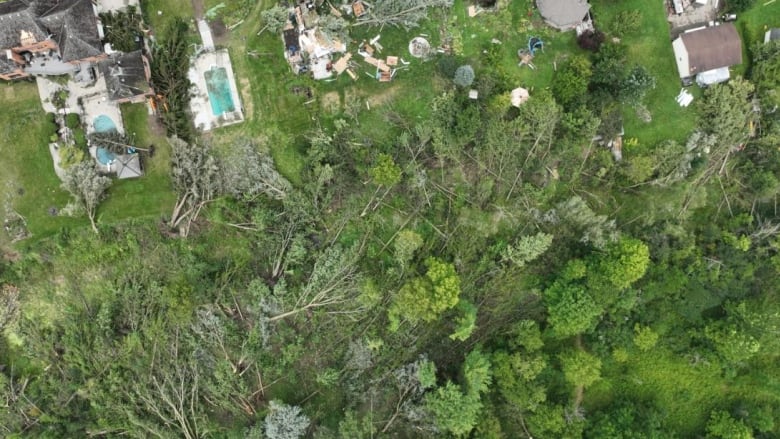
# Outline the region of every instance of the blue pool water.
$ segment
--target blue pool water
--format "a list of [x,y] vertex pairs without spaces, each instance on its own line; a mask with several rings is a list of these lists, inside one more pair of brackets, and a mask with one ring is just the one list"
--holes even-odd
[[104,148],[96,148],[96,156],[100,164],[107,165],[114,161],[116,157],[112,152]]
[[210,103],[212,110],[214,116],[219,116],[225,113],[235,111],[235,105],[232,98],[226,69],[222,67],[213,67],[204,73]]
[[101,115],[96,117],[93,122],[93,126],[96,132],[100,133],[104,133],[113,131],[117,131],[116,125],[111,118],[105,115]]

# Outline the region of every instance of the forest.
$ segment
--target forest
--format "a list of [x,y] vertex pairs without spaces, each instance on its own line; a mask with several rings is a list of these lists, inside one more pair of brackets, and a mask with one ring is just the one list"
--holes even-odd
[[[468,54],[437,55],[422,69],[430,78],[409,77],[399,84],[415,96],[373,111],[357,100],[330,114],[308,118],[293,149],[294,167],[282,163],[281,146],[292,137],[283,122],[202,137],[179,119],[164,119],[170,135],[170,181],[175,200],[164,218],[100,219],[100,195],[78,197],[93,226],[65,227],[48,237],[18,244],[0,262],[0,438],[136,437],[141,438],[539,438],[779,438],[780,434],[780,184],[780,41],[748,44],[745,74],[702,90],[691,109],[693,130],[638,138],[626,131],[620,161],[602,140],[621,135],[627,115],[654,111],[646,96],[657,86],[653,71],[635,61],[627,44],[593,36],[576,53],[557,64],[549,87],[536,87],[522,106],[509,105],[513,82],[499,45],[489,43]],[[160,46],[183,52],[187,22],[177,21]],[[261,20],[244,43],[266,51],[281,50],[277,35],[256,36]],[[284,61],[274,58],[249,60],[259,67]],[[480,100],[469,99],[467,90],[478,89]],[[175,64],[156,60],[177,75]]]

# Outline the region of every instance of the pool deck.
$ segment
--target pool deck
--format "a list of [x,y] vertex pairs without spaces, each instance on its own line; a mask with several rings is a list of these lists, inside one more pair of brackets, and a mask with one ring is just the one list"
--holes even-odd
[[38,76],[36,80],[42,105],[46,112],[56,112],[57,110],[51,102],[51,97],[57,90],[64,89],[68,90],[68,95],[65,105],[64,113],[76,113],[80,115],[88,134],[94,131],[92,123],[97,116],[104,115],[110,117],[120,133],[124,133],[123,119],[118,104],[109,100],[105,79],[102,75],[93,83],[87,84],[70,79],[65,86],[63,86],[44,77]]
[[[241,102],[228,52],[225,48],[214,52],[204,52],[192,61],[188,75],[189,80],[193,83],[193,94],[190,104],[195,126],[202,131],[209,131],[216,128],[242,122],[244,119]],[[219,116],[214,116],[209,99],[204,73],[215,66],[225,68],[227,74],[231,96],[236,110]]]

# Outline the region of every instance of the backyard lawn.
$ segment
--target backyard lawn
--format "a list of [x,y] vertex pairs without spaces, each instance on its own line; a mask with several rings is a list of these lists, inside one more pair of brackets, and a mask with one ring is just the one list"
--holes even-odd
[[[53,122],[42,109],[36,85],[27,81],[14,83],[0,83],[0,99],[3,103],[3,110],[0,114],[0,124],[3,128],[0,132],[0,214],[4,220],[13,211],[25,218],[32,240],[37,240],[57,232],[60,228],[81,224],[87,225],[87,220],[51,216],[49,208],[60,209],[66,205],[70,196],[60,188],[60,181],[55,175],[48,147],[49,138],[56,131]],[[9,247],[9,237],[4,231],[0,231],[0,248]]]
[[[696,119],[695,104],[688,107],[680,107],[675,100],[681,89],[681,85],[672,49],[669,24],[666,20],[664,3],[660,2],[650,4],[643,0],[629,0],[618,2],[607,0],[592,0],[593,10],[597,27],[607,27],[615,18],[620,11],[640,10],[642,19],[637,31],[621,40],[629,49],[629,63],[638,63],[647,68],[656,80],[656,88],[648,93],[644,102],[652,116],[652,122],[646,123],[638,119],[632,108],[624,108],[624,117],[626,136],[637,138],[642,146],[651,147],[664,140],[670,139],[683,141],[694,128]],[[697,99],[701,95],[695,86],[689,89]]]
[[157,122],[148,116],[146,106],[142,104],[126,104],[121,107],[126,131],[137,146],[144,148],[154,144],[155,149],[154,156],[150,158],[143,154],[145,176],[136,179],[114,180],[107,198],[98,210],[98,221],[114,221],[134,217],[159,217],[169,212],[175,199],[171,186],[169,175],[170,147],[164,135],[164,129],[157,126]]

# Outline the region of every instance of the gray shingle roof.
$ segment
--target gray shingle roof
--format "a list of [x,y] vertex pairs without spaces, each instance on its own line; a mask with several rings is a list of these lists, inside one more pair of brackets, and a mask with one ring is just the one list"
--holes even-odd
[[0,49],[20,46],[21,31],[30,32],[39,42],[50,36],[59,44],[63,61],[71,61],[99,55],[103,52],[102,46],[97,30],[97,23],[92,4],[90,0],[10,0],[0,4]]
[[537,6],[542,17],[551,25],[559,29],[564,30],[573,28],[582,22],[591,7],[586,0],[536,0]]
[[121,54],[114,54],[109,58],[100,62],[98,65],[101,73],[105,78],[110,100],[116,100],[130,98],[143,94],[149,91],[150,87],[147,81],[146,73],[141,51],[139,50],[133,52]]

